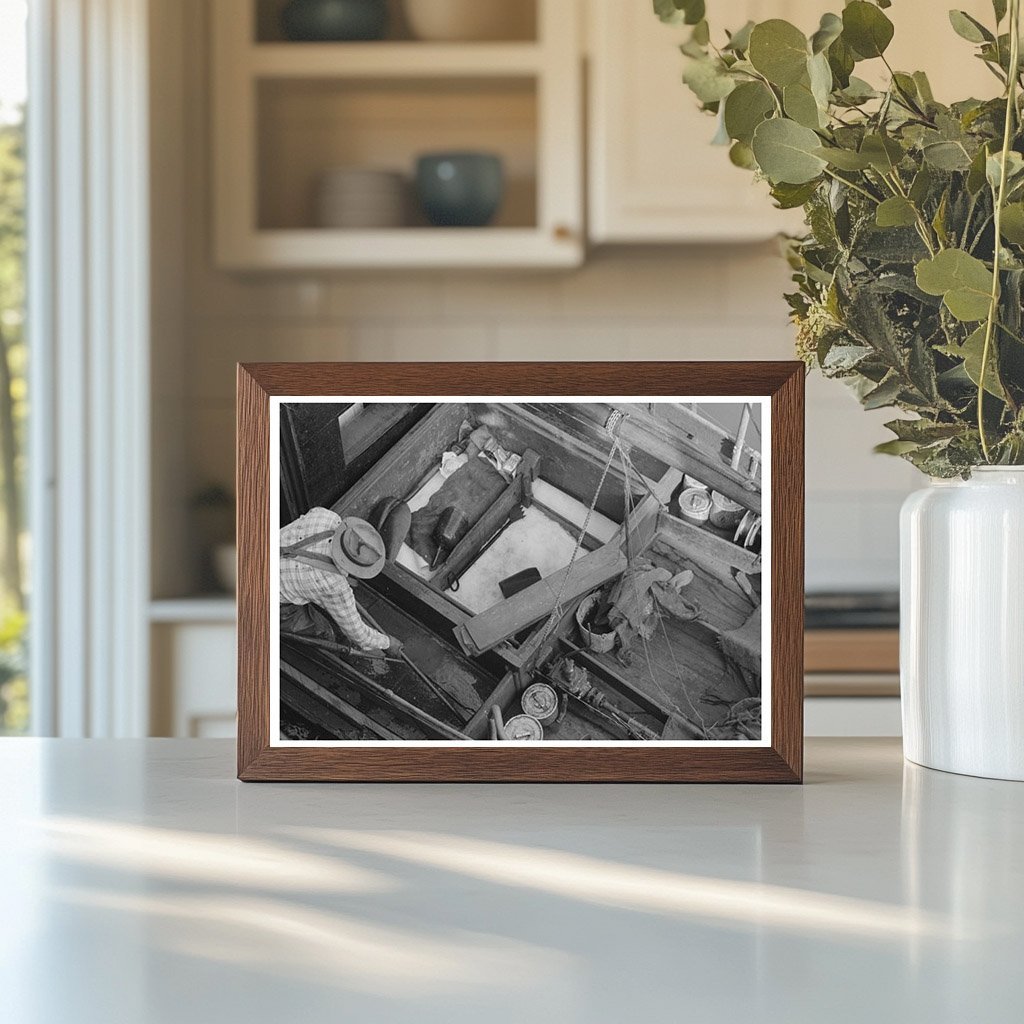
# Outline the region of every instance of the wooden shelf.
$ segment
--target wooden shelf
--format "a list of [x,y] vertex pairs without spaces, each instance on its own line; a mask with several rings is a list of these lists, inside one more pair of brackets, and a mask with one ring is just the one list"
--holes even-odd
[[544,53],[537,43],[486,43],[440,44],[416,42],[384,42],[380,43],[265,43],[252,45],[241,59],[255,78],[281,77],[302,79],[319,78],[400,78],[428,76],[432,78],[461,77],[512,77],[538,75],[543,69]]
[[579,264],[578,242],[570,235],[564,238],[548,238],[532,228],[405,228],[374,231],[311,229],[255,231],[238,239],[236,245],[221,245],[220,264],[229,269],[250,269],[254,267],[293,269],[315,269],[320,267],[355,268],[374,266],[405,268],[442,265],[448,267],[571,267]]
[[[217,265],[231,270],[462,267],[553,268],[579,266],[584,256],[581,45],[578,4],[559,0],[537,0],[537,41],[450,44],[399,40],[358,43],[258,42],[254,0],[220,0],[211,6],[213,103],[211,123],[213,158],[213,238]],[[313,199],[322,173],[335,167],[366,167],[412,173],[418,154],[441,150],[478,150],[497,153],[505,164],[506,195],[492,228],[438,229],[417,225],[421,211],[411,210],[407,229],[351,230],[317,229]]]

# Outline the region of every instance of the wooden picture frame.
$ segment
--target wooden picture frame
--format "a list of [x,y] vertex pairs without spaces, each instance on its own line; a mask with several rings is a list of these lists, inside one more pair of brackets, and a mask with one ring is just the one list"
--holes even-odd
[[[237,373],[238,596],[238,778],[244,781],[692,782],[794,783],[802,781],[803,732],[804,366],[795,362],[521,363],[331,363],[239,364]],[[431,409],[455,402],[452,392],[468,401],[507,400],[506,409],[530,402],[568,402],[567,408],[583,408],[572,398],[649,401],[652,415],[658,402],[684,411],[686,401],[743,401],[754,395],[766,412],[764,466],[770,465],[770,493],[766,487],[764,559],[770,627],[770,684],[766,712],[770,732],[759,744],[714,745],[704,740],[687,745],[655,743],[571,744],[467,742],[322,745],[279,745],[281,735],[272,740],[271,680],[281,671],[271,655],[272,587],[272,548],[280,524],[271,525],[271,509],[278,510],[279,471],[272,466],[272,408],[280,409],[280,400],[414,398]],[[640,529],[626,512],[624,550]],[[665,505],[654,511],[659,529]],[[430,588],[419,585],[424,601]]]

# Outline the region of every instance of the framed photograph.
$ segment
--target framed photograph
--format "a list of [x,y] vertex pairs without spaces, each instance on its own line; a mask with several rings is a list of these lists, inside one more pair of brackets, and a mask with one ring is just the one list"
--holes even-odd
[[239,720],[238,773],[242,780],[800,782],[802,775],[803,515],[803,365],[797,362],[248,364],[238,367]]

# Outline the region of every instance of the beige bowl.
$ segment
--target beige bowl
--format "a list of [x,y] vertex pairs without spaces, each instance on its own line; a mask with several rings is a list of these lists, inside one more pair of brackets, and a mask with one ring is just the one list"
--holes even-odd
[[426,41],[477,41],[522,40],[535,38],[535,10],[533,0],[404,0],[404,7],[409,27],[418,39]]

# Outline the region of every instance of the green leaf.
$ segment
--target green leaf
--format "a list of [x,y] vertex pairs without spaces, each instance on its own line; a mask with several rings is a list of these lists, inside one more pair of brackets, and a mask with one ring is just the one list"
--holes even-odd
[[917,215],[914,206],[909,200],[899,196],[895,196],[885,200],[876,208],[875,219],[876,225],[881,228],[910,226],[916,223]]
[[843,38],[855,53],[862,59],[880,57],[885,51],[894,36],[894,25],[879,8],[865,0],[853,0],[843,10]]
[[753,134],[752,149],[762,172],[773,183],[803,184],[818,178],[826,166],[825,161],[814,152],[819,148],[820,140],[815,132],[788,119],[778,118],[760,123]]
[[732,164],[738,167],[748,170],[757,170],[757,163],[752,150],[747,143],[740,141],[735,141],[731,147],[729,153],[729,157]]
[[779,209],[791,209],[802,207],[816,192],[818,185],[817,180],[797,185],[786,183],[779,183],[772,186],[771,194]]
[[903,440],[892,440],[875,445],[873,449],[874,453],[901,456],[909,452],[914,451],[920,447],[919,443],[915,441]]
[[769,88],[759,81],[740,83],[725,101],[725,126],[731,138],[749,145],[756,127],[775,110],[775,99]]
[[995,36],[979,22],[964,11],[949,10],[949,19],[954,31],[963,38],[975,44],[980,44],[987,41],[991,42],[995,40]]
[[837,88],[844,89],[850,85],[852,72],[855,66],[855,55],[842,36],[827,49],[828,60]]
[[917,284],[920,289],[930,295],[942,296],[947,307],[954,317],[964,322],[972,322],[986,318],[989,310],[992,273],[982,261],[960,249],[946,249],[932,258],[920,261],[915,268]]
[[843,23],[841,18],[831,13],[826,13],[821,16],[819,29],[811,36],[811,43],[812,53],[816,55],[828,49],[835,40],[839,38],[843,30]]
[[831,165],[845,171],[856,171],[866,169],[872,165],[868,157],[852,150],[829,147],[819,147],[814,151],[816,155],[827,161]]
[[[981,325],[959,346],[940,346],[937,350],[951,357],[963,360],[963,369],[975,386],[980,386],[981,372],[984,351],[985,325]],[[999,380],[996,365],[994,342],[990,346],[989,358],[985,373],[985,391],[998,398],[1005,400],[1005,392]]]
[[781,87],[796,83],[805,73],[809,52],[807,39],[795,26],[781,19],[770,19],[755,26],[751,33],[747,57],[754,67],[770,82]]
[[890,137],[877,134],[871,134],[864,137],[861,145],[860,152],[869,162],[870,166],[884,173],[890,173],[894,171],[903,158],[904,152],[899,143]]
[[925,144],[922,148],[922,153],[925,160],[934,167],[940,170],[951,171],[959,171],[968,170],[971,166],[971,158],[962,144],[954,141],[941,140]]
[[682,24],[695,25],[705,17],[705,0],[653,0],[653,10],[662,22],[670,24]]
[[1001,234],[1004,239],[1014,244],[1024,246],[1024,203],[1014,203],[1006,206],[1002,211],[1001,224]]
[[700,101],[706,104],[720,101],[729,95],[736,86],[736,82],[727,72],[717,60],[696,58],[688,60],[682,79]]
[[735,32],[731,34],[729,40],[724,49],[740,53],[746,53],[749,47],[751,33],[756,23],[753,21],[748,21],[745,25]]
[[786,86],[783,90],[783,106],[786,114],[790,119],[807,128],[816,129],[824,126],[823,114],[811,90],[809,81],[802,81]]

